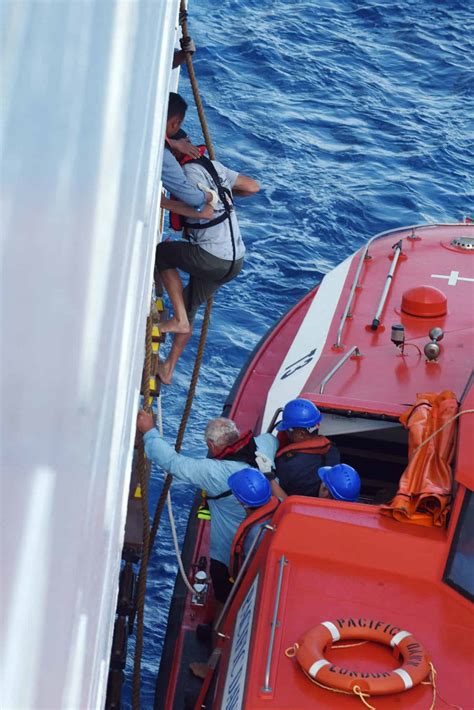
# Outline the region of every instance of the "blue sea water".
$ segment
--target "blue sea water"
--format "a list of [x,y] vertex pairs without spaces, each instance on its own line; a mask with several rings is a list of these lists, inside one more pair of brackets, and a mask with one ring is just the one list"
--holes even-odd
[[[198,47],[194,64],[217,157],[231,168],[259,179],[263,188],[255,198],[238,201],[239,221],[248,250],[243,274],[216,295],[199,384],[183,447],[186,453],[205,456],[202,434],[207,419],[220,414],[225,398],[250,351],[270,326],[332,268],[376,233],[394,227],[428,221],[460,221],[467,213],[474,217],[472,164],[474,100],[473,18],[461,0],[378,0],[196,0],[190,3],[189,29]],[[143,670],[142,708],[153,708],[154,687],[176,570],[167,517],[165,513],[149,571]],[[162,393],[165,435],[171,443],[175,440],[196,351],[197,333],[177,368],[174,385]],[[172,494],[180,534],[183,538],[193,491],[174,483]],[[195,142],[202,142],[187,75],[183,68],[179,89],[191,105],[184,125]],[[153,471],[152,504],[156,503],[162,483],[161,473]],[[126,672],[131,676],[133,639]],[[129,707],[130,689],[126,687],[124,706]]]

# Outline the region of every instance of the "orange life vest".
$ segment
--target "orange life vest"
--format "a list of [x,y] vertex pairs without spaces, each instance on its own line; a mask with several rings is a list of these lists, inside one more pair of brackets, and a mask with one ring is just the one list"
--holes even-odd
[[318,454],[322,456],[327,454],[332,445],[329,439],[321,435],[315,437],[307,440],[290,443],[285,433],[282,432],[278,434],[278,438],[280,445],[276,454],[276,458],[280,457],[285,454],[292,453],[299,453]]
[[257,524],[270,520],[280,504],[280,500],[273,495],[266,504],[254,510],[251,514],[246,517],[240,525],[234,537],[231,548],[229,571],[231,578],[235,580],[238,573],[243,562],[243,550],[246,537],[252,527]]
[[[240,436],[238,440],[225,448],[213,458],[220,460],[240,461],[252,467],[257,467],[255,456],[256,452],[256,443],[252,431],[250,430]],[[206,495],[208,500],[216,500],[233,495],[231,489],[229,489],[220,494],[213,496]]]
[[339,457],[337,451],[326,437],[319,435],[306,440],[290,443],[286,434],[282,431],[278,436],[280,446],[275,458],[276,473],[282,488],[289,495],[303,495],[317,497],[319,489],[319,480],[317,476],[317,469],[322,466],[339,463]]
[[[182,216],[170,211],[170,227],[175,231],[180,231],[184,228],[185,224],[185,217]],[[192,156],[185,156],[178,162],[182,166],[184,165],[192,160]],[[204,145],[197,146],[201,156],[205,154],[206,150],[206,146]],[[170,199],[176,199],[172,194]]]

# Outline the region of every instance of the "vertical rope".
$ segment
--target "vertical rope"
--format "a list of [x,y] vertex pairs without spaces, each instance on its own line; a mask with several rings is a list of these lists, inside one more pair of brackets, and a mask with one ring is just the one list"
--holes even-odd
[[[143,549],[137,587],[137,597],[136,601],[137,611],[136,641],[135,648],[132,693],[132,710],[140,710],[141,663],[143,647],[144,623],[144,611],[146,591],[147,570],[149,555],[149,540],[150,536],[149,517],[148,462],[145,455],[143,435],[139,434],[137,457],[137,471],[141,492],[143,527]],[[145,410],[149,411],[150,385],[152,354],[152,329],[153,325],[151,316],[148,316],[146,325],[145,358],[142,380],[142,388]]]
[[[142,491],[143,515],[143,553],[138,582],[137,603],[137,626],[132,696],[132,710],[140,710],[140,674],[143,643],[144,611],[144,604],[146,589],[146,574],[148,562],[151,553],[163,510],[172,480],[172,476],[167,474],[158,503],[156,507],[151,528],[149,527],[148,508],[148,489],[146,471],[147,462],[144,452],[143,437],[140,436],[138,453],[139,457],[138,469]],[[191,382],[175,445],[175,451],[180,451],[194,396],[201,365],[205,343],[209,326],[212,303],[212,297],[207,302]],[[186,63],[196,106],[204,138],[210,159],[215,159],[215,153],[208,129],[203,107],[193,66],[191,54],[186,53]],[[151,373],[151,342],[152,324],[149,316],[147,324],[146,355],[143,386],[144,400],[144,409],[149,410],[148,402],[150,394],[149,384]],[[181,0],[182,26],[183,37],[188,37],[186,4],[185,0]]]
[[[212,306],[212,299],[208,299],[206,310],[202,326],[194,367],[186,401],[175,445],[175,451],[180,452],[195,393],[209,325]],[[155,511],[149,537],[149,542],[150,554],[152,549],[166,500],[172,481],[172,475],[167,473],[163,486]]]
[[186,427],[189,417],[199,375],[204,349],[210,321],[210,316],[212,308],[212,297],[207,302],[203,321],[201,331],[194,367],[186,401],[174,449],[178,452],[180,451]]
[[[198,379],[207,335],[209,327],[212,304],[212,297],[207,302],[203,320],[196,358],[186,401],[175,444],[175,451],[180,452],[194,397]],[[198,84],[194,71],[191,54],[187,53],[186,60],[188,72],[203,134],[210,159],[215,157],[213,146],[209,133],[199,92]],[[156,507],[149,537],[149,547],[151,552],[159,525],[161,517],[172,480],[171,474],[167,474],[165,479],[160,497]],[[189,37],[186,15],[187,16],[185,0],[181,0],[180,10],[182,14],[181,22],[183,37]]]
[[[196,106],[202,130],[209,156],[211,160],[215,160],[215,154],[206,121],[203,107],[199,92],[198,85],[193,66],[192,56],[189,52],[185,54],[186,64],[190,80]],[[181,0],[180,7],[180,21],[182,29],[183,38],[189,37],[187,21],[187,13],[185,0]]]

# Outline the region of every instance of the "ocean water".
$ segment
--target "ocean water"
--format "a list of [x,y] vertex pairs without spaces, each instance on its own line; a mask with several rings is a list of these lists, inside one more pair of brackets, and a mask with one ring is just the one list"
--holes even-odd
[[[396,2],[361,0],[196,0],[190,3],[189,28],[198,48],[194,64],[217,158],[230,167],[259,180],[262,192],[250,199],[236,202],[247,254],[243,273],[216,295],[198,388],[182,451],[204,457],[203,430],[208,418],[219,415],[227,394],[251,350],[268,328],[327,272],[376,233],[394,227],[423,222],[459,221],[466,215],[474,216],[472,156],[474,129],[474,76],[473,17],[461,0],[400,0]],[[176,570],[167,517],[164,513],[149,571],[143,666],[142,708],[153,708],[154,687]],[[189,383],[201,321],[198,316],[195,335],[177,368],[174,384],[162,392],[165,438],[174,443]],[[184,536],[193,490],[173,483],[172,496],[180,537]],[[191,106],[184,126],[196,142],[202,142],[187,75],[182,69],[180,90]],[[151,498],[155,505],[163,482],[160,471],[153,471]],[[131,677],[134,638],[130,638],[127,674]],[[124,707],[130,707],[130,686],[124,691]]]

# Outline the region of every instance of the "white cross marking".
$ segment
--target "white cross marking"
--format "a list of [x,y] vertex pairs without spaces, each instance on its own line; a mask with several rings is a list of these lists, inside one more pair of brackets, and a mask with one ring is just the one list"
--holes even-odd
[[431,277],[434,278],[444,279],[448,279],[448,283],[447,285],[451,286],[455,286],[458,280],[459,281],[474,282],[474,278],[462,277],[459,276],[459,271],[452,270],[450,274],[446,275],[432,274]]

